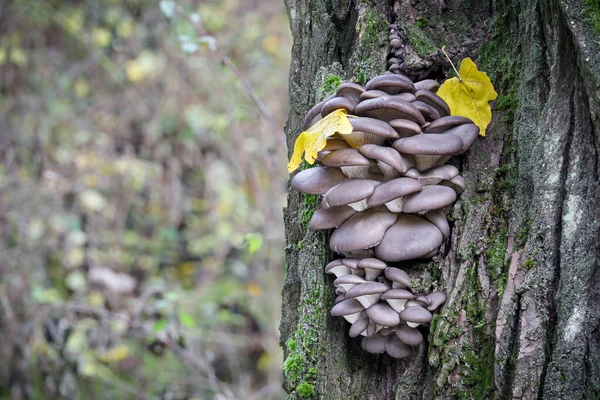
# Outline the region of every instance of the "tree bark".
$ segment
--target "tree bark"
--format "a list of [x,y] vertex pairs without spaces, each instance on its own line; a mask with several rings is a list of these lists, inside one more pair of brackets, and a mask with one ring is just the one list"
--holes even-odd
[[467,181],[467,188],[451,210],[452,234],[437,258],[404,266],[419,291],[442,290],[448,294],[448,301],[431,323],[428,340],[408,359],[396,360],[363,352],[358,339],[349,339],[347,321],[329,316],[334,297],[331,278],[324,275],[323,268],[334,257],[327,244],[328,233],[308,231],[305,221],[315,207],[310,197],[290,190],[285,216],[287,240],[286,259],[287,276],[283,290],[282,345],[285,349],[284,386],[291,398],[360,399],[464,398],[573,399],[600,398],[600,185],[598,152],[600,145],[600,35],[591,20],[600,14],[591,2],[541,0],[477,2],[432,0],[416,1],[286,0],[294,42],[290,79],[291,108],[286,129],[290,151],[307,110],[326,95],[333,77],[363,83],[386,70],[388,23],[397,21],[405,43],[403,53],[405,68],[411,79],[440,78],[451,69],[434,47],[445,46],[455,61],[470,56],[490,75],[500,95],[494,107],[494,117],[486,138],[480,138],[464,157],[454,161]]

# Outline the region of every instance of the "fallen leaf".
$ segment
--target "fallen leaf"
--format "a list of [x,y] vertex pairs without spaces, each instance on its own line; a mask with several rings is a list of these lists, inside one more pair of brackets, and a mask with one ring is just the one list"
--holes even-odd
[[480,129],[480,135],[485,137],[485,130],[491,120],[491,109],[488,102],[497,99],[497,94],[489,78],[486,73],[478,70],[476,65],[470,58],[466,58],[461,61],[459,72],[458,73],[460,77],[456,77],[446,80],[438,90],[437,95],[444,99],[450,108],[452,115],[463,116],[471,119]]
[[302,156],[304,153],[304,158],[308,163],[312,165],[317,157],[317,153],[325,147],[327,138],[337,133],[345,135],[352,133],[352,126],[348,120],[347,112],[342,109],[338,109],[324,117],[317,122],[306,131],[302,132],[296,140],[294,147],[294,152],[288,165],[288,172],[290,173],[296,170],[300,165],[302,161]]

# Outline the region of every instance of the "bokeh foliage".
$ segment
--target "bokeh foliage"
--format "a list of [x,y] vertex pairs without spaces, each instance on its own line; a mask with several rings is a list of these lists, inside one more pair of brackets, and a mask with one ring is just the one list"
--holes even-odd
[[280,398],[280,356],[277,331],[282,273],[283,230],[281,217],[284,195],[286,154],[251,101],[245,95],[238,79],[211,54],[214,45],[229,55],[282,126],[287,108],[287,72],[291,42],[284,5],[274,0],[255,1],[227,0],[180,3],[211,35],[199,38],[185,18],[167,18],[157,1],[115,0],[105,2],[14,0],[4,5],[0,15],[0,278],[0,398],[182,398]]

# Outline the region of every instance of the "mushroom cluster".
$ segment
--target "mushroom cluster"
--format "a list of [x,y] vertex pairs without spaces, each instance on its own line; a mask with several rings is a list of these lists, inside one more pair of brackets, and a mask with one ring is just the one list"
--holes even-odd
[[336,276],[334,283],[338,296],[331,311],[332,316],[341,316],[351,324],[348,336],[353,337],[363,336],[362,349],[374,354],[386,353],[395,358],[407,357],[412,351],[411,346],[418,346],[424,339],[417,326],[431,322],[432,312],[439,309],[447,297],[439,291],[429,294],[413,294],[410,279],[406,272],[398,268],[389,266],[378,258],[345,258],[332,261],[325,268],[325,272]]
[[[331,313],[346,318],[351,324],[350,337],[364,336],[362,348],[372,353],[387,353],[393,357],[406,357],[410,352],[410,347],[420,343],[424,339],[416,326],[431,321],[431,313],[443,305],[445,294],[437,292],[429,294],[413,293],[408,275],[402,270],[388,264],[436,256],[440,246],[450,235],[450,228],[443,208],[453,203],[465,188],[465,182],[457,168],[446,163],[451,157],[466,152],[478,136],[479,128],[468,118],[450,115],[449,106],[436,93],[439,83],[429,79],[414,83],[399,72],[397,59],[391,58],[389,71],[372,79],[363,87],[353,83],[343,83],[336,92],[310,109],[304,120],[304,130],[338,108],[346,111],[353,129],[351,134],[331,136],[318,154],[316,167],[301,171],[292,179],[291,188],[304,193],[323,195],[321,206],[314,214],[310,222],[311,229],[334,229],[329,242],[331,250],[346,257],[328,264],[325,271],[337,275],[334,283],[339,296]],[[395,27],[391,26],[390,44],[393,53],[399,41],[395,34]]]

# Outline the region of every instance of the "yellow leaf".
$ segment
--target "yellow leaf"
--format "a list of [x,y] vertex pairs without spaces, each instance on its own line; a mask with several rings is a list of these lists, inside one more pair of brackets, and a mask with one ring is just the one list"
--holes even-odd
[[98,356],[99,359],[104,362],[108,362],[110,363],[123,361],[129,357],[129,350],[127,346],[123,345],[120,345],[113,348],[107,352]]
[[485,137],[485,131],[487,126],[491,120],[491,109],[488,102],[497,99],[497,94],[487,74],[478,70],[476,65],[470,58],[462,59],[459,71],[460,79],[456,77],[446,80],[437,92],[437,95],[444,99],[449,106],[451,111],[451,115],[463,116],[471,119],[480,129],[480,135]]
[[338,109],[324,117],[317,122],[306,131],[302,132],[296,140],[294,147],[294,152],[288,165],[288,172],[291,173],[299,167],[302,161],[302,156],[304,153],[304,158],[308,163],[312,165],[317,157],[317,153],[325,147],[326,143],[326,139],[336,133],[339,133],[344,135],[352,133],[352,126],[349,121],[345,110]]

